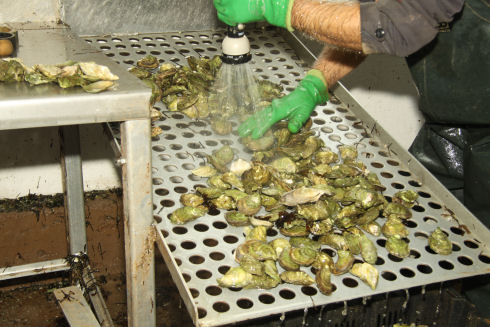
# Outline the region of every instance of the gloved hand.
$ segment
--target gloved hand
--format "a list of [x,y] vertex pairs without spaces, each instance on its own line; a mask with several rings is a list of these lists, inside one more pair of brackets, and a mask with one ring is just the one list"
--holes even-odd
[[234,26],[240,23],[246,23],[266,20],[270,24],[289,29],[287,30],[293,31],[291,24],[291,12],[294,0],[214,0],[214,5],[218,12],[218,18],[225,23],[231,26]]
[[308,72],[306,77],[300,82],[297,88],[287,95],[281,98],[273,100],[270,106],[256,113],[239,126],[238,131],[240,136],[243,137],[250,135],[254,139],[261,137],[271,126],[282,119],[289,120],[288,127],[289,131],[296,134],[309,117],[316,106],[320,104],[324,104],[328,99],[327,86],[326,82],[321,71],[314,69]]

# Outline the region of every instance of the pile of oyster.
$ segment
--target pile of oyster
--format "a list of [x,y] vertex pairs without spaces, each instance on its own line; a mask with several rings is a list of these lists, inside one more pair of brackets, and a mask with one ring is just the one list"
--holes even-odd
[[111,73],[108,67],[91,62],[78,62],[70,61],[62,64],[52,65],[37,64],[32,67],[27,67],[19,58],[6,58],[0,60],[0,82],[6,83],[19,82],[26,82],[32,86],[53,83],[62,88],[82,87],[84,91],[91,93],[97,93],[108,89],[114,85],[114,81],[118,80],[118,76]]
[[[148,55],[138,61],[135,66],[128,71],[140,79],[152,89],[152,95],[150,101],[151,106],[160,101],[164,103],[168,111],[178,111],[193,119],[204,119],[209,118],[213,130],[216,134],[223,135],[231,133],[232,129],[230,118],[236,117],[241,121],[245,120],[250,113],[238,105],[224,108],[217,105],[216,95],[212,87],[222,63],[219,56],[208,58],[204,57],[198,58],[191,56],[187,58],[187,66],[177,66],[172,63],[160,63],[157,58],[152,55]],[[265,106],[273,99],[282,95],[282,86],[266,80],[257,80],[261,101],[261,105]]]
[[[227,145],[207,156],[207,163],[194,170],[192,174],[207,178],[208,187],[197,187],[196,192],[181,195],[180,201],[183,206],[170,214],[169,219],[174,224],[184,224],[205,215],[211,209],[226,210],[225,219],[231,226],[243,226],[246,239],[235,251],[235,259],[239,266],[232,268],[223,276],[217,280],[221,287],[267,289],[275,287],[282,282],[303,285],[315,284],[322,293],[329,294],[336,289],[331,282],[331,274],[338,275],[350,273],[358,277],[373,289],[377,286],[378,272],[375,266],[377,259],[377,248],[368,234],[377,237],[383,234],[386,238],[386,248],[393,256],[404,258],[410,255],[408,232],[403,222],[412,217],[411,208],[416,202],[418,194],[411,190],[400,191],[393,195],[390,203],[382,194],[384,188],[375,174],[369,171],[363,163],[357,160],[358,154],[354,146],[338,146],[339,153],[326,149],[323,142],[311,129],[311,119],[298,134],[291,134],[284,122],[277,123],[264,137],[257,140],[246,138],[240,140],[253,153],[251,162],[235,157],[233,150]],[[429,238],[429,245],[437,253],[450,254],[452,246],[445,233],[438,228]],[[268,231],[274,227],[281,235],[267,242]],[[337,255],[336,262],[329,254],[335,248]],[[315,273],[314,279],[305,270],[306,266]],[[277,264],[284,271],[279,273]]]

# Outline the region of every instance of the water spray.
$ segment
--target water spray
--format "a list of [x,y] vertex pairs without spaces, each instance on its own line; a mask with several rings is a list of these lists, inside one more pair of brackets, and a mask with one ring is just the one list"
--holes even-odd
[[213,104],[223,112],[221,119],[228,119],[232,117],[236,114],[239,120],[243,120],[248,116],[261,109],[259,87],[250,63],[252,56],[250,50],[250,42],[245,34],[243,23],[236,26],[229,26],[222,44],[222,53],[221,58],[223,63],[218,73],[211,92]]

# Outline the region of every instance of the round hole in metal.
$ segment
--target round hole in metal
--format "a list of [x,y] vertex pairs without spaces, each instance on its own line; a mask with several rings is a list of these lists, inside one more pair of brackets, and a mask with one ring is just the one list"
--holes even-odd
[[329,127],[322,127],[321,130],[323,133],[332,133],[333,131],[333,129]]
[[323,112],[324,113],[328,115],[334,114],[336,112],[330,109],[324,109]]
[[375,168],[378,168],[379,169],[384,167],[385,166],[381,163],[377,162],[371,162],[371,166]]
[[425,208],[419,205],[416,205],[412,207],[412,211],[413,210],[417,212],[424,212],[425,210]]
[[210,258],[216,261],[224,260],[225,256],[223,253],[219,252],[211,252],[209,255]]
[[210,271],[202,269],[203,270],[199,270],[196,272],[196,276],[201,279],[208,279],[212,277],[212,273]]
[[189,190],[185,187],[179,186],[177,187],[176,188],[175,186],[174,191],[177,193],[184,194],[182,193],[187,193],[188,191]]
[[[230,266],[224,265],[219,267],[218,266],[218,271],[223,275],[227,273],[231,268]],[[237,289],[236,287],[235,289]]]
[[189,132],[186,132],[182,133],[182,136],[186,138],[190,138],[194,137],[194,134]]
[[430,198],[431,196],[430,194],[425,192],[420,191],[418,192],[419,196],[420,196],[424,198]]
[[205,144],[209,146],[217,146],[218,144],[219,143],[213,140],[208,140],[204,142],[206,143]]
[[160,160],[165,161],[171,160],[169,159],[171,158],[170,155],[166,154],[159,154],[158,156]]
[[473,262],[469,257],[465,256],[459,256],[458,259],[459,262],[464,265],[469,266],[473,264]]
[[213,221],[213,226],[217,229],[224,229],[228,227],[228,226],[225,222],[219,221],[215,221],[214,223]]
[[403,220],[402,221],[402,222],[406,227],[411,228],[415,228],[419,225],[415,222],[416,221],[405,219]]
[[334,116],[330,118],[333,122],[339,123],[343,121],[342,120],[341,118],[337,116]]
[[179,227],[175,227],[171,230],[176,234],[182,235],[187,233],[188,232],[187,228],[182,226],[177,226]]
[[213,309],[217,312],[223,313],[229,311],[230,307],[226,302],[221,302],[221,301],[213,304]]
[[193,164],[189,163],[184,163],[186,164],[182,164],[182,168],[184,168],[186,170],[192,170],[196,168],[197,167]]
[[237,305],[237,306],[243,309],[249,309],[253,307],[253,302],[251,300],[247,299],[240,299],[236,301]]
[[154,220],[158,223],[161,223],[163,220],[160,216],[155,215],[153,216]]
[[428,202],[428,204],[431,208],[436,209],[440,209],[443,207],[439,204],[434,202]]
[[416,187],[420,187],[423,185],[419,182],[414,180],[410,180],[408,183],[412,186]]
[[199,255],[194,255],[190,257],[189,256],[189,261],[194,264],[201,264],[205,261],[204,257],[203,257]]
[[152,181],[153,185],[159,185],[163,184],[164,180],[163,182],[163,179],[159,178],[153,178]]
[[193,288],[191,288],[190,291],[193,298],[197,298],[199,295],[199,291]]
[[183,148],[182,145],[178,144],[171,144],[170,147],[172,150],[181,150]]
[[175,172],[177,170],[177,166],[173,165],[165,165],[164,168],[166,171],[171,172]]
[[341,138],[340,136],[333,134],[331,135],[328,136],[328,137],[331,141],[336,142],[340,142]]
[[382,172],[379,174],[383,177],[388,179],[393,178],[393,174],[392,174],[388,172]]
[[426,233],[418,231],[419,232],[415,232],[414,235],[417,238],[424,239],[428,239],[429,236]]
[[238,238],[235,236],[231,235],[227,235],[223,237],[223,239],[226,243],[233,244],[238,242]]
[[416,259],[420,258],[421,255],[420,254],[418,251],[411,249],[410,252],[410,257]]
[[397,183],[391,183],[391,186],[396,189],[404,189],[405,186],[403,184]]
[[204,147],[199,143],[195,142],[190,142],[192,143],[188,143],[187,146],[192,149],[199,149]]
[[270,237],[273,237],[278,235],[278,231],[272,228],[268,228],[270,229],[267,229],[266,235]]
[[[352,133],[346,133],[345,136],[346,138],[351,139],[356,139],[357,137],[357,135]],[[339,127],[340,129],[340,124]]]
[[167,189],[161,188],[159,188],[155,190],[155,193],[160,196],[165,196],[169,194],[169,191]]
[[437,219],[433,218],[433,217],[426,216],[422,219],[428,224],[429,224],[433,225],[438,223]]
[[457,235],[461,235],[461,236],[465,234],[465,231],[461,228],[453,226],[454,227],[450,227],[451,232],[452,232]]
[[258,298],[261,303],[266,304],[271,304],[275,302],[275,299],[273,295],[269,294],[260,294]]
[[194,224],[194,229],[199,232],[205,232],[209,230],[209,227],[207,225],[203,224],[196,224],[195,226]]
[[322,125],[326,123],[325,120],[321,119],[317,118],[319,119],[314,119],[313,121],[315,124]]
[[380,239],[376,240],[376,242],[379,246],[384,247],[386,246],[386,240],[384,239]]
[[180,244],[182,248],[189,250],[193,249],[197,246],[196,245],[193,241],[185,241]]
[[399,162],[392,160],[387,160],[387,163],[392,166],[399,166]]
[[[220,214],[220,210],[213,206],[209,208],[208,213],[209,215],[216,216]],[[221,227],[216,227],[219,228]],[[222,228],[224,228],[223,226]]]
[[206,317],[207,316],[207,312],[204,308],[200,308],[200,306],[197,311],[198,311],[198,318],[201,319]]
[[176,250],[176,246],[172,244],[168,244],[168,246],[172,253],[173,252]]
[[185,180],[182,177],[178,176],[173,176],[168,179],[173,183],[181,183]]
[[197,176],[193,174],[191,174],[187,176],[189,180],[194,181],[199,181],[203,178],[198,176]]
[[413,278],[415,276],[415,272],[412,270],[408,268],[401,268],[400,270],[400,274],[405,277],[409,278]]
[[360,154],[366,158],[366,159],[370,159],[370,158],[374,157],[374,154],[369,152],[363,152]]
[[330,257],[334,258],[336,256],[336,252],[332,249],[324,248],[326,249],[321,249],[321,251],[329,255]]
[[[190,156],[188,155],[190,154],[182,152],[178,152],[176,155],[177,158],[182,159],[186,159]],[[187,168],[183,167],[186,169],[194,169],[195,166],[192,164],[184,164],[187,165],[192,165],[193,168]]]
[[427,252],[434,255],[437,254],[434,250],[431,249],[429,245],[425,246],[426,253]]
[[383,271],[381,274],[382,278],[389,281],[393,281],[397,279],[397,277],[395,273],[388,271]]
[[476,242],[469,240],[465,240],[464,242],[465,246],[469,247],[467,248],[475,249],[479,247],[479,246]]
[[181,266],[182,262],[179,258],[175,258],[175,260],[178,266]]
[[486,264],[490,264],[490,257],[486,255],[482,254],[481,253],[478,257],[478,258],[481,262]]
[[384,151],[378,151],[378,154],[384,157],[388,157],[389,156],[388,152]]
[[395,262],[399,262],[403,261],[403,259],[398,257],[391,254],[388,254],[388,258],[392,261]]
[[289,300],[294,299],[296,295],[292,290],[287,289],[283,289],[279,291],[279,295],[284,299]]
[[450,262],[446,260],[443,260],[439,261],[439,266],[442,268],[446,270],[450,270],[454,269],[454,265]]
[[185,281],[188,282],[191,280],[191,276],[186,273],[181,274],[183,275]]
[[376,261],[375,264],[376,265],[383,265],[385,262],[386,261],[382,258],[378,256]]
[[302,293],[308,296],[313,296],[317,294],[317,290],[313,287],[309,286],[303,286],[301,289]]
[[211,295],[212,296],[217,296],[221,294],[222,293],[222,289],[220,287],[214,286],[207,286],[205,290],[207,294]]
[[350,288],[354,288],[358,286],[358,282],[354,279],[349,277],[345,277],[344,279],[343,277],[342,283],[346,286]]
[[163,229],[162,228],[161,232],[164,237],[168,237],[169,234],[168,231],[167,231]]
[[204,240],[203,239],[203,244],[209,247],[214,247],[218,245],[220,243],[215,239],[208,238]]
[[458,244],[454,243],[452,243],[452,250],[453,252],[457,252],[461,250],[461,248]]

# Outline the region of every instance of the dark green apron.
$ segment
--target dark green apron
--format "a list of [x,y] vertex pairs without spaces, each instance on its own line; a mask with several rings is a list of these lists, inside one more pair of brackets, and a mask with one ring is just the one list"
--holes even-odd
[[[449,189],[462,201],[469,210],[490,228],[490,3],[486,0],[467,0],[463,10],[448,27],[450,31],[441,31],[436,39],[418,52],[408,58],[408,63],[420,94],[420,107],[426,118],[426,122],[411,146],[410,152],[421,162]],[[466,287],[468,296],[477,306],[484,316],[490,317],[490,288],[487,275],[480,278],[471,279]]]

